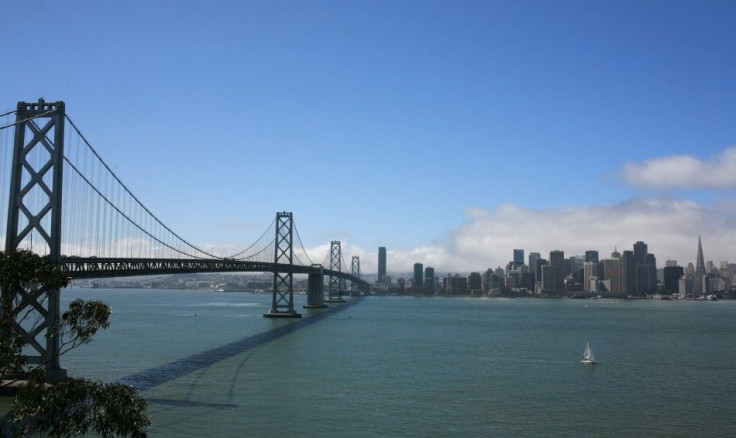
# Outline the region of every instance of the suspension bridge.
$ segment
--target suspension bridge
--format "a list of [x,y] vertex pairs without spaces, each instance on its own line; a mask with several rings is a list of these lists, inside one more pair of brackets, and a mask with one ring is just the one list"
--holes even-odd
[[[308,275],[307,308],[325,308],[329,302],[343,302],[342,295],[349,290],[352,294],[369,292],[370,284],[360,277],[360,257],[352,256],[350,266],[345,262],[340,241],[331,241],[329,253],[315,263],[303,244],[291,212],[277,212],[273,221],[256,241],[228,253],[210,246],[198,245],[181,237],[139,200],[105,162],[65,111],[64,101],[47,102],[40,98],[37,102],[18,102],[16,109],[0,113],[0,230],[7,230],[0,238],[6,252],[25,249],[46,257],[72,279],[210,272],[273,272],[272,306],[264,317],[293,318],[301,316],[294,307],[293,275]],[[59,290],[46,290],[38,300],[30,300],[17,290],[16,301],[26,316],[32,312],[39,323],[31,327],[18,323],[18,327],[32,350],[26,357],[29,363],[45,364],[49,380],[58,380],[66,375],[59,363],[59,340],[50,329],[60,318]],[[324,299],[325,277],[328,297]]]

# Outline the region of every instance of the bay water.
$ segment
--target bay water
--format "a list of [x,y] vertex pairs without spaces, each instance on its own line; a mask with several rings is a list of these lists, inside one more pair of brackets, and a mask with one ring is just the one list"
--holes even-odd
[[[62,308],[73,298],[100,299],[112,306],[111,326],[92,341],[61,358],[71,376],[130,383],[140,387],[149,404],[150,437],[206,436],[422,436],[736,436],[736,417],[731,414],[736,400],[736,300],[719,302],[411,297],[364,297],[326,310],[303,310],[304,296],[294,297],[302,320],[282,320],[262,318],[272,302],[269,294],[133,289],[94,289],[72,288],[64,290]],[[578,363],[588,339],[599,363],[593,366]]]

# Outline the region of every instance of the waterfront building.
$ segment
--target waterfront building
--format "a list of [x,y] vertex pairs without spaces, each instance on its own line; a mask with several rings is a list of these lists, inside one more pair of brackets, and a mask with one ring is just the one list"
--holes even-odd
[[422,287],[424,283],[423,276],[423,264],[421,263],[415,263],[414,265],[413,284],[415,288],[420,288]]
[[681,298],[685,298],[689,296],[693,296],[695,287],[694,284],[694,277],[690,275],[685,274],[680,278],[679,283],[679,294]]
[[467,289],[467,277],[460,277],[459,274],[452,275],[448,273],[446,277],[443,278],[443,289],[445,294],[450,295],[462,295],[466,293]]
[[482,279],[480,273],[476,272],[472,272],[468,277],[468,287],[470,291],[481,291],[482,289]]
[[675,264],[674,266],[670,265],[666,266],[663,273],[664,277],[664,289],[665,293],[673,294],[678,293],[679,289],[680,278],[684,276],[684,268]]
[[378,283],[385,283],[386,271],[387,266],[386,265],[386,247],[378,247]]

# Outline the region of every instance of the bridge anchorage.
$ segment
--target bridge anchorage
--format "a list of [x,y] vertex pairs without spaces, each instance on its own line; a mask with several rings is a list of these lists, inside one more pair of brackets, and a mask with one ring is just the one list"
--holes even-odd
[[332,241],[330,249],[330,268],[328,292],[328,296],[327,303],[343,303],[346,301],[342,297],[342,292],[344,289],[344,281],[339,277],[332,274],[341,271],[341,263],[342,259],[341,246],[341,241]]

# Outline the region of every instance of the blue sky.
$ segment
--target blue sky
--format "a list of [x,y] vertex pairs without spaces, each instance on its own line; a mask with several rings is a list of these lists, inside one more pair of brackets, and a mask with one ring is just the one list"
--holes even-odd
[[[702,234],[706,258],[734,261],[736,200],[728,152],[736,143],[736,3],[724,1],[667,1],[446,1],[247,1],[9,2],[0,17],[5,62],[0,70],[0,109],[12,109],[18,100],[65,100],[68,114],[131,189],[176,231],[194,242],[218,244],[253,241],[280,210],[292,210],[305,245],[316,248],[338,238],[372,270],[377,246],[389,246],[389,263],[400,271],[416,261],[435,265],[438,271],[482,269],[507,262],[516,247],[545,252],[559,248],[571,256],[591,248],[605,253],[645,239],[663,266],[665,258],[693,261],[698,234]],[[720,172],[725,176],[715,183],[697,183]]]

